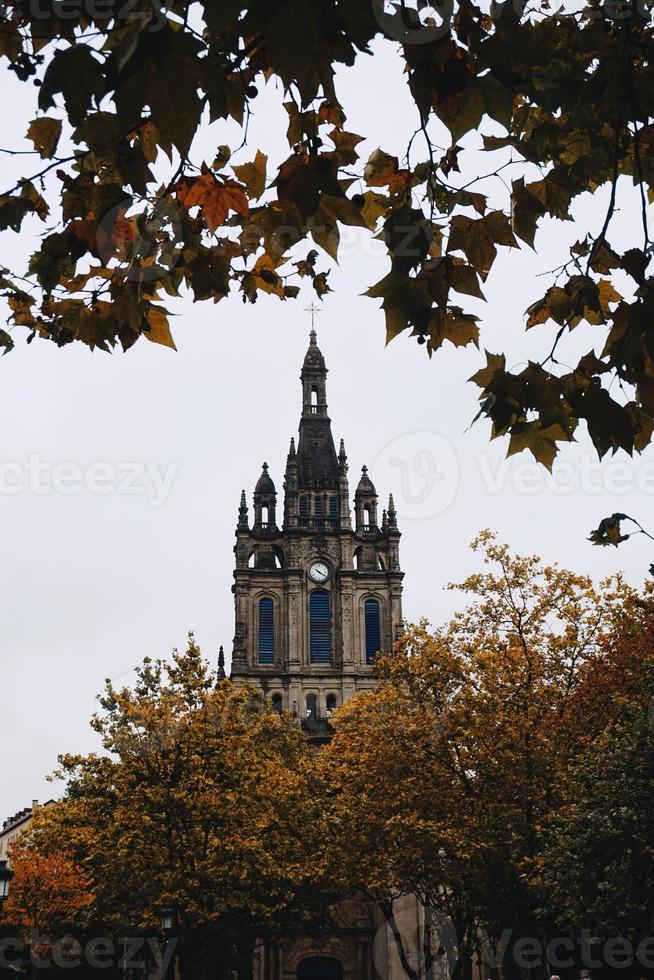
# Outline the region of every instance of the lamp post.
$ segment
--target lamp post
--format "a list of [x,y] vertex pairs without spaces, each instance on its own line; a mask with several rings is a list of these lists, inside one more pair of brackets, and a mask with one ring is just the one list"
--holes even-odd
[[13,876],[13,872],[9,869],[5,860],[0,860],[0,919],[2,916],[2,912],[5,901],[9,895],[10,882]]
[[161,923],[161,928],[164,936],[168,936],[175,930],[176,916],[174,906],[167,905],[162,908],[160,913]]
[[[166,905],[161,908],[160,915],[161,929],[166,944],[164,953],[167,957],[168,945],[176,928],[177,920],[176,909],[171,905]],[[167,964],[161,980],[169,980],[169,978],[175,976],[174,963],[174,955]]]

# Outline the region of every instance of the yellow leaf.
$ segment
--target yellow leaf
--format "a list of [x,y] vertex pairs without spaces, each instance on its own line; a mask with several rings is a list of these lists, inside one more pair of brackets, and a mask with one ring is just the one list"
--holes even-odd
[[154,306],[150,306],[147,312],[146,316],[150,329],[144,331],[144,335],[151,341],[171,348],[177,350],[171,334],[166,311],[162,307]]
[[247,191],[250,198],[257,199],[261,197],[265,191],[268,157],[258,149],[255,158],[253,162],[241,165],[232,168],[241,182],[246,185]]
[[598,288],[600,300],[600,304],[604,312],[609,312],[609,304],[620,302],[623,297],[617,291],[609,280],[600,280],[598,283]]

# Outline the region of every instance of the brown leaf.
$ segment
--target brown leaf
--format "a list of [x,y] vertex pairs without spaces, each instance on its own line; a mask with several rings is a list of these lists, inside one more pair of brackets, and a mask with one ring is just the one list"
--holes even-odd
[[27,136],[33,143],[35,148],[43,159],[50,159],[54,156],[61,133],[62,128],[62,124],[61,120],[55,118],[44,116],[33,120],[28,127]]

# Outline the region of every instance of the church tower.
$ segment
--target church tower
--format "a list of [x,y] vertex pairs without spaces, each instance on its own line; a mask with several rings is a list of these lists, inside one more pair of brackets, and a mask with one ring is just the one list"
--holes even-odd
[[354,516],[351,509],[346,450],[342,439],[338,454],[333,440],[326,396],[327,369],[313,329],[300,376],[302,388],[302,409],[297,446],[291,438],[283,484],[283,508],[277,507],[277,492],[266,462],[254,490],[252,520],[244,490],[241,496],[236,533],[234,586],[236,620],[231,679],[260,686],[278,710],[286,709],[301,720],[305,728],[318,734],[327,730],[327,720],[333,710],[356,693],[374,687],[374,659],[378,652],[389,652],[402,627],[402,574],[399,561],[399,533],[392,495],[380,518],[377,492],[364,465],[354,496]]

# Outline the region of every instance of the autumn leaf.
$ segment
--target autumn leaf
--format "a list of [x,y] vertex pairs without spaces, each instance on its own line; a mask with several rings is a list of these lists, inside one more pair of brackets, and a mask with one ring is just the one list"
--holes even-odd
[[429,335],[428,344],[428,350],[433,351],[438,350],[447,339],[455,348],[473,344],[478,347],[479,341],[479,329],[477,325],[477,317],[470,314],[466,314],[458,307],[453,306],[445,310],[438,309],[434,311],[429,321],[428,330]]
[[176,350],[176,348],[170,330],[167,313],[163,308],[156,306],[150,306],[147,312],[146,316],[149,329],[144,331],[145,336],[153,342]]
[[283,281],[275,269],[286,260],[282,255],[275,263],[268,254],[264,254],[257,259],[253,270],[253,274],[257,279],[256,288],[260,289],[265,292],[284,298],[284,285]]
[[551,471],[554,460],[558,452],[557,442],[569,442],[571,437],[557,424],[544,427],[537,421],[528,421],[514,424],[511,430],[511,435],[507,455],[510,456],[527,449],[531,452],[535,459]]
[[246,216],[249,212],[248,200],[241,185],[233,181],[220,181],[211,173],[206,173],[196,178],[187,179],[176,187],[177,197],[181,204],[188,209],[199,207],[210,231],[214,232],[223,225],[230,211]]
[[622,521],[631,520],[628,516],[622,513],[615,513],[609,517],[603,519],[597,529],[591,532],[589,539],[594,545],[605,546],[610,545],[616,547],[621,543],[629,539],[630,533],[622,533]]
[[51,117],[44,116],[33,120],[30,124],[27,133],[27,137],[32,141],[35,148],[39,153],[42,158],[50,159],[54,156],[61,133],[62,128],[62,124],[61,120]]
[[499,211],[487,213],[483,218],[473,219],[457,214],[451,221],[448,251],[463,251],[470,263],[478,272],[482,280],[486,279],[497,254],[496,244],[507,245],[517,245],[506,216]]
[[364,178],[369,187],[376,187],[389,186],[392,190],[396,190],[408,183],[409,172],[405,170],[400,170],[398,159],[378,149],[369,157],[364,170]]
[[237,176],[238,180],[246,186],[249,199],[259,199],[263,194],[266,186],[267,156],[258,150],[252,163],[232,167]]
[[39,108],[46,109],[55,105],[55,95],[61,92],[68,116],[72,124],[76,126],[82,123],[94,100],[99,100],[105,91],[105,80],[101,64],[92,48],[83,42],[65,49],[59,49],[55,51],[45,73],[38,97]]

